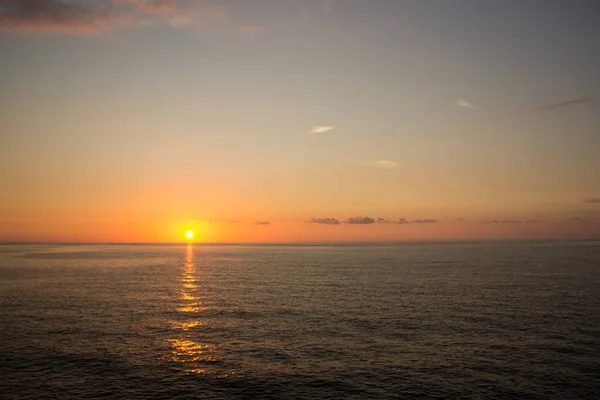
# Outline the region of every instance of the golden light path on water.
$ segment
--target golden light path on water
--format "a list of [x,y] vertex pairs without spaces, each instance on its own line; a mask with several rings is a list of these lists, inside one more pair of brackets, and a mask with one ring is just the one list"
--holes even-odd
[[[170,346],[170,355],[168,359],[182,364],[184,371],[189,374],[208,374],[206,366],[217,362],[218,361],[214,354],[217,346],[213,345],[203,344],[194,339],[198,336],[194,328],[199,328],[203,326],[203,322],[199,320],[199,313],[206,310],[202,305],[201,299],[199,295],[199,280],[194,262],[194,250],[193,245],[189,243],[186,249],[186,253],[185,264],[181,279],[180,300],[180,306],[176,309],[181,315],[188,317],[184,320],[172,321],[171,324],[173,330],[178,333],[177,337],[166,339]],[[219,375],[219,377],[227,377],[235,373],[232,370],[229,374]]]

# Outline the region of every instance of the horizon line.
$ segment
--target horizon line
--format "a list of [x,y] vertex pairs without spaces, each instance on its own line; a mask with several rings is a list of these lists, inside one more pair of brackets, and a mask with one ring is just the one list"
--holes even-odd
[[301,241],[279,242],[136,242],[84,241],[79,242],[75,241],[0,241],[0,246],[5,245],[166,245],[180,245],[239,246],[276,245],[346,245],[369,244],[400,244],[423,243],[476,243],[529,242],[586,241],[600,242],[600,237],[565,237],[563,238],[520,238],[488,239],[438,239],[416,240],[387,240],[365,241]]

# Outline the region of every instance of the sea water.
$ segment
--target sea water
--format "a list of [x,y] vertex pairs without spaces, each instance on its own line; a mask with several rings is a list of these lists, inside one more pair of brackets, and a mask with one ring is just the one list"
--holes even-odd
[[0,245],[0,397],[8,399],[81,398],[124,399],[255,399],[518,398],[561,399],[600,397],[600,244],[596,242],[516,242],[508,243],[457,243],[312,245]]

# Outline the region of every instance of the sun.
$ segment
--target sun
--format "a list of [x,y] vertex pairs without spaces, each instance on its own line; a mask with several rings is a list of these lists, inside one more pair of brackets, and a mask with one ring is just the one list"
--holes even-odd
[[193,239],[195,235],[196,234],[192,231],[190,230],[186,232],[185,235],[188,239]]

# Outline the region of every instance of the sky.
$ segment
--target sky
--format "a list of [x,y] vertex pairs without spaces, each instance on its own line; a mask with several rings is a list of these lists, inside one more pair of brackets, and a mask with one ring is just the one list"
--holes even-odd
[[87,0],[0,0],[0,241],[115,242],[183,242],[186,230],[195,230],[197,242],[288,242],[600,238],[600,3],[595,0],[411,0]]

